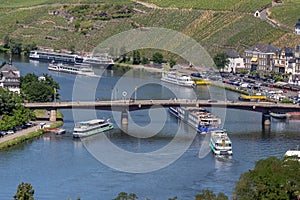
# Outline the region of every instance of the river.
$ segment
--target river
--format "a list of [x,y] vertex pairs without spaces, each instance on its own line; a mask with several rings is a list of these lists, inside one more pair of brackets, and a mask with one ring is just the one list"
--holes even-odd
[[[124,133],[119,126],[119,113],[108,111],[96,111],[80,110],[80,117],[74,117],[74,110],[61,110],[64,115],[64,123],[63,128],[67,130],[66,134],[59,136],[48,134],[9,149],[4,151],[0,151],[0,199],[12,199],[19,183],[26,182],[31,183],[35,191],[34,198],[46,200],[61,199],[91,199],[107,200],[115,198],[121,192],[134,193],[141,199],[167,199],[176,196],[180,199],[187,200],[194,199],[195,195],[206,189],[212,190],[216,193],[222,192],[231,198],[233,189],[241,174],[253,168],[256,161],[272,156],[282,157],[288,149],[294,148],[300,143],[299,122],[285,122],[272,120],[270,129],[262,129],[260,113],[236,110],[214,109],[212,111],[224,116],[224,127],[228,132],[233,144],[233,158],[216,158],[210,151],[205,157],[199,157],[199,152],[205,141],[205,135],[197,134],[181,156],[163,167],[164,160],[157,160],[153,162],[137,162],[136,167],[132,165],[128,168],[129,161],[136,162],[134,159],[128,160],[111,152],[107,144],[107,150],[102,138],[93,137],[87,141],[76,140],[72,138],[72,131],[75,121],[87,118],[94,114],[100,117],[111,118],[115,126],[115,130],[105,133],[105,138],[124,152],[129,152],[138,156],[145,155],[145,161],[148,152],[154,152],[172,143],[177,132],[181,132],[182,139],[178,143],[185,144],[193,130],[189,127],[180,123],[163,108],[153,108],[150,113],[145,110],[130,112],[131,120],[127,128],[129,134]],[[73,75],[49,72],[45,63],[31,63],[26,60],[16,60],[13,64],[21,71],[21,75],[28,73],[34,73],[40,76],[45,73],[50,74],[60,85],[61,101],[104,99],[122,99],[125,91],[128,97],[142,99],[199,98],[203,99],[223,97],[225,92],[218,88],[198,87],[194,90],[161,84],[157,73],[151,72],[132,71],[126,76],[121,73],[110,71],[104,72],[101,79],[96,78],[97,84],[89,78],[77,78]],[[118,158],[116,163],[108,164],[95,155],[100,152],[93,151],[93,145],[103,145],[100,153],[114,161]],[[226,99],[236,99],[239,95],[232,92],[226,92]],[[132,134],[151,135],[147,138],[138,138],[131,136]],[[169,159],[174,155],[167,151],[164,158]],[[138,169],[140,173],[125,172]],[[163,120],[163,126],[158,132],[156,128],[161,125]],[[151,170],[154,166],[158,166],[158,170]],[[135,95],[135,86],[139,87]],[[158,133],[152,137],[152,132]],[[180,144],[177,148],[184,148]],[[130,124],[134,122],[136,126]]]

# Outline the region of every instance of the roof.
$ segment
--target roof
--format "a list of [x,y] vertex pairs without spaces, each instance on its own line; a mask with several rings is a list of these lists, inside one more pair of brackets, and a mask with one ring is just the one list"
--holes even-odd
[[274,53],[279,50],[277,49],[279,48],[277,48],[270,44],[263,43],[259,43],[255,45],[246,50],[247,52],[247,50],[250,51],[258,51],[264,53]]
[[236,51],[233,49],[227,49],[225,52],[226,55],[230,58],[239,58],[240,56],[237,51]]
[[19,78],[18,74],[14,72],[11,70],[7,72],[2,72],[2,75],[6,78]]
[[9,64],[5,64],[1,69],[0,67],[0,72],[5,72],[6,71],[7,72],[11,70],[12,71],[20,71],[10,63]]

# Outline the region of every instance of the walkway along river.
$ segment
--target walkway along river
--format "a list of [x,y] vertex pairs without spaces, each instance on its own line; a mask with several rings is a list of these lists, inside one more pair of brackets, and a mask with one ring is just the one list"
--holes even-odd
[[[273,121],[270,130],[261,130],[261,114],[253,112],[227,109],[224,125],[228,132],[233,144],[233,158],[217,158],[211,153],[201,159],[197,156],[206,135],[198,134],[183,155],[173,163],[164,168],[153,172],[136,174],[118,171],[107,166],[97,160],[88,151],[80,140],[73,140],[71,133],[74,126],[74,122],[72,110],[61,110],[64,115],[64,128],[68,132],[64,135],[58,136],[47,134],[37,139],[4,151],[0,151],[0,199],[10,199],[15,194],[18,184],[23,181],[31,183],[35,190],[35,197],[44,200],[76,198],[87,199],[113,199],[120,192],[135,193],[141,199],[167,199],[175,196],[184,200],[193,199],[195,195],[205,189],[210,189],[216,193],[223,192],[230,197],[236,182],[241,174],[253,168],[257,160],[273,156],[282,157],[285,152],[299,144],[300,136],[298,130],[300,123],[296,122]],[[150,152],[161,148],[168,144],[173,138],[178,129],[187,134],[193,131],[190,127],[181,124],[180,128],[177,120],[166,112],[164,108],[157,108],[159,112],[166,116],[165,124],[159,133],[151,137],[143,139],[138,139],[122,132],[113,116],[112,111],[95,111],[98,117],[111,118],[116,127],[113,131],[105,133],[112,143],[124,150],[137,153]],[[137,99],[167,99],[174,98],[174,94],[167,89],[160,86],[160,82],[157,74],[144,72],[142,73],[136,72],[126,77],[124,87],[134,88],[137,83],[142,83],[149,80],[155,81],[158,83],[146,85],[137,95]],[[75,76],[67,74],[48,72],[46,64],[39,63],[35,64],[24,62],[16,62],[13,64],[21,70],[21,74],[32,73],[39,75],[49,73],[61,86],[60,92],[62,101],[71,101]],[[119,73],[107,71],[96,88],[95,98],[110,99],[114,85],[120,77]],[[149,126],[151,114],[142,110],[131,112],[132,121],[143,127]],[[220,94],[220,88],[209,89],[205,87],[197,87],[195,91],[198,98],[203,99],[208,99],[211,93]],[[189,98],[195,98],[189,90],[177,88],[182,97]],[[226,96],[229,100],[238,98],[238,94],[227,92]],[[128,133],[135,133],[135,129],[129,123],[128,128]],[[223,113],[222,107],[213,111]],[[159,117],[151,123],[159,123]],[[142,134],[146,134],[152,130],[147,129]],[[89,112],[82,110],[82,116]],[[124,89],[119,88],[119,92]]]

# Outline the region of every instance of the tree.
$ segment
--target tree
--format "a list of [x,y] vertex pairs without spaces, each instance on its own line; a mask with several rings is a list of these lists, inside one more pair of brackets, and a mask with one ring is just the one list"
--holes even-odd
[[219,70],[224,69],[224,67],[228,65],[230,62],[227,55],[224,53],[220,53],[216,55],[213,59],[215,64]]
[[10,40],[9,35],[5,35],[4,40],[3,48],[4,47],[5,48],[9,48],[9,46]]
[[28,74],[23,77],[21,77],[21,93],[26,100],[30,102],[48,102],[56,100],[54,99],[59,99],[59,95],[57,92],[60,88],[58,83],[54,81],[52,77],[50,75],[44,74],[45,80],[39,81],[37,76],[34,74]]
[[172,69],[175,64],[176,66],[176,60],[175,62],[174,58],[170,58],[169,63],[169,64]]
[[143,63],[141,64],[149,64],[149,62],[148,58],[144,57],[143,57],[141,62]]
[[34,190],[32,186],[30,185],[32,184],[22,182],[22,183],[18,185],[18,188],[16,194],[14,195],[14,199],[17,200],[34,200],[33,196],[34,194]]
[[219,193],[217,197],[212,191],[208,190],[203,190],[201,194],[197,194],[195,197],[195,200],[228,200],[228,198],[225,194],[221,193]]
[[21,54],[22,50],[22,42],[20,40],[16,39],[11,39],[10,42],[10,49],[12,54],[17,54],[17,55]]
[[163,55],[159,52],[155,52],[152,56],[152,61],[157,64],[161,64],[163,61]]
[[133,64],[140,64],[141,62],[140,52],[138,50],[134,50],[133,53]]
[[121,62],[126,62],[127,57],[126,52],[127,52],[124,46],[123,45],[120,49],[120,52]]
[[254,199],[272,199],[276,200],[283,199],[296,199],[300,192],[300,169],[299,171],[300,164],[297,160],[287,159],[281,160],[275,157],[271,157],[264,160],[258,161],[254,169],[241,175],[239,180],[236,185],[234,192],[235,199],[251,200]]

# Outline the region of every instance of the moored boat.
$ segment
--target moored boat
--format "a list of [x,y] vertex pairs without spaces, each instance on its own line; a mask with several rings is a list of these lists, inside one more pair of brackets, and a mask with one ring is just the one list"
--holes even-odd
[[232,144],[230,139],[227,134],[225,130],[217,130],[211,132],[210,144],[209,144],[213,153],[216,155],[231,155],[233,154],[232,149]]
[[95,74],[92,67],[87,66],[83,66],[77,65],[76,66],[70,65],[59,63],[50,63],[48,67],[48,70],[60,72],[74,74],[78,75],[91,76],[95,76]]
[[300,120],[300,112],[288,112],[287,114],[287,118],[290,120]]
[[92,55],[84,56],[83,58],[83,62],[84,64],[88,64],[95,67],[100,67],[109,68],[114,65],[114,62],[112,58],[106,53],[107,54]]
[[221,119],[215,115],[209,112],[203,108],[189,107],[177,107],[179,108],[169,107],[169,112],[184,122],[188,124],[199,132],[202,133],[206,133],[211,131],[223,129],[221,127]]
[[83,58],[80,56],[74,54],[70,54],[53,52],[43,51],[34,50],[30,52],[29,59],[32,60],[42,61],[47,62],[51,62],[53,61],[63,63],[73,64],[77,63],[81,63],[83,62]]
[[80,138],[85,137],[96,134],[104,132],[110,130],[114,128],[113,124],[107,120],[101,119],[92,119],[94,120],[84,121],[76,123],[73,132],[73,137],[76,138]]
[[195,87],[196,85],[194,81],[192,80],[190,76],[182,74],[179,74],[174,72],[171,72],[167,73],[163,73],[162,76],[161,81],[162,81],[173,84],[181,86],[190,87]]
[[287,113],[278,113],[270,112],[270,116],[276,119],[286,119],[287,117]]

